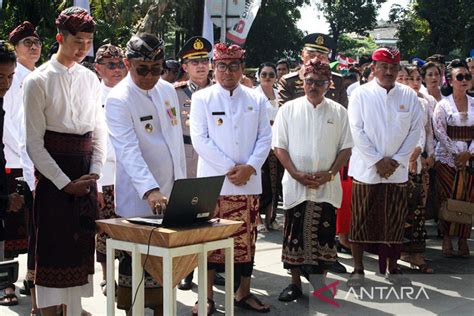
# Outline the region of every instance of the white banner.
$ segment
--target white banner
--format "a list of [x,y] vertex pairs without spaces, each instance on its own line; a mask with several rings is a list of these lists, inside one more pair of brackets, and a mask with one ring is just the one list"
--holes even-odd
[[226,36],[228,41],[243,46],[245,42],[253,22],[256,16],[261,5],[261,0],[246,0],[245,9],[241,15],[239,20],[237,24],[235,25],[228,31]]
[[[89,13],[90,15],[90,7],[89,0],[74,0],[74,6],[80,7],[86,9]],[[93,57],[94,55],[94,47],[92,46],[87,55]]]
[[[213,46],[214,44],[214,37],[213,22],[212,22],[208,8],[208,0],[206,0],[203,15],[203,25],[202,36],[208,40]],[[212,55],[212,51],[211,50],[210,55]]]

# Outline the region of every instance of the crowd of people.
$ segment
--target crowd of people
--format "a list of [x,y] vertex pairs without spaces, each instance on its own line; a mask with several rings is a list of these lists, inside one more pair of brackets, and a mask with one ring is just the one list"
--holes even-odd
[[[95,29],[94,19],[82,8],[70,7],[56,17],[58,51],[36,69],[43,43],[34,26],[26,21],[12,30],[8,40],[0,40],[0,129],[3,140],[0,161],[0,261],[28,252],[28,271],[19,293],[31,295],[32,315],[88,315],[81,307],[81,298],[93,295],[94,259],[102,265],[103,281],[99,284],[105,295],[107,286],[117,286],[117,308],[129,311],[132,305],[131,257],[125,252],[115,253],[120,262],[118,284],[106,284],[106,233],[96,230],[95,219],[142,216],[164,212],[175,179],[226,175],[213,216],[244,222],[234,236],[235,306],[266,314],[271,307],[250,292],[257,233],[282,229],[282,263],[291,275],[291,281],[277,299],[286,303],[302,297],[301,275],[316,289],[324,286],[326,272],[345,273],[347,269],[337,261],[337,250],[353,255],[353,268],[347,285],[358,288],[364,285],[364,251],[378,254],[380,271],[392,284],[411,284],[396,263],[404,259],[421,273],[436,273],[425,261],[426,236],[425,219],[436,219],[443,239],[442,254],[447,257],[468,257],[474,201],[474,106],[473,87],[474,61],[457,59],[446,63],[443,55],[434,55],[414,65],[402,65],[397,49],[384,46],[361,58],[343,74],[331,71],[329,59],[335,45],[328,35],[316,33],[305,36],[300,65],[294,70],[286,59],[263,63],[257,68],[257,87],[245,74],[245,52],[240,46],[221,43],[213,44],[198,35],[187,40],[175,60],[165,59],[163,39],[151,33],[133,34],[124,49],[109,43],[98,48],[91,70],[81,64],[92,46]],[[215,311],[213,284],[223,284],[224,252],[215,250],[208,257],[208,315]],[[145,277],[145,305],[159,315],[163,304],[161,285],[147,273]],[[14,283],[1,284],[0,306],[18,305]],[[193,288],[192,272],[178,285],[183,291]],[[278,203],[282,202],[284,224],[276,219]],[[457,238],[457,250],[451,243]],[[191,312],[197,316],[197,304]]]

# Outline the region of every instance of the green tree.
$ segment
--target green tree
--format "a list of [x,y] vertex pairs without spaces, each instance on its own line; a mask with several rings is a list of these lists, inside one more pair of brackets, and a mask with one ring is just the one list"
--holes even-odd
[[[380,6],[387,0],[321,0],[315,2],[317,6],[322,12],[330,27],[330,33],[337,45],[341,35],[345,33],[355,33],[363,36],[367,36],[367,31],[375,28],[377,21],[377,13]],[[333,51],[333,56],[335,56],[336,51]]]
[[371,54],[377,47],[377,45],[372,37],[368,37],[354,38],[351,37],[346,34],[342,34],[339,39],[338,46],[338,50],[343,56],[350,57],[355,59],[364,55]]
[[301,17],[298,7],[310,2],[307,0],[296,0],[292,1],[280,0],[262,0],[262,4],[251,28],[245,45],[246,53],[246,62],[249,67],[256,67],[261,63],[267,61],[275,61],[281,58],[289,58],[298,60],[301,49],[301,40],[304,35],[296,26],[296,23]]
[[454,0],[450,1],[434,0],[412,0],[408,8],[404,9],[399,6],[392,6],[391,20],[399,24],[398,32],[400,49],[405,58],[415,56],[421,56],[426,57],[435,53],[440,53],[448,56],[448,59],[458,57],[467,56],[469,50],[474,47],[474,8],[472,0],[470,1]]

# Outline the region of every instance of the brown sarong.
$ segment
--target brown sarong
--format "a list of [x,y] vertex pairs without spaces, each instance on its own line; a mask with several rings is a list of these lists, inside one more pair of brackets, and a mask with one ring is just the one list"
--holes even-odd
[[[37,171],[37,182],[34,206],[34,213],[37,223],[36,271],[35,284],[46,287],[61,288],[80,286],[88,283],[88,275],[94,273],[94,246],[95,224],[97,208],[97,194],[95,187],[91,187],[91,192],[85,196],[77,197],[70,195],[59,189],[48,179]],[[44,144],[45,148],[61,169],[72,181],[90,172],[90,165],[92,154],[92,132],[82,135],[67,134],[46,131],[44,138]]]
[[[14,258],[21,254],[27,253],[28,247],[28,224],[30,211],[26,205],[16,212],[7,212],[4,222],[5,226],[5,258]],[[10,194],[16,192],[18,181],[15,179],[23,176],[22,169],[6,169],[7,176],[8,192]]]
[[333,264],[336,260],[337,254],[335,244],[336,222],[336,209],[330,203],[319,203],[307,201],[285,211],[285,219],[283,241],[282,259],[285,269],[295,268],[303,265],[318,266],[323,269]]
[[[98,219],[107,219],[118,218],[115,212],[114,186],[115,185],[108,185],[102,187],[102,193],[105,204],[103,208],[99,210]],[[104,232],[99,232],[96,236],[96,258],[97,262],[102,263],[106,263],[106,241],[109,236]],[[118,251],[116,251],[116,256],[117,258]]]
[[408,212],[405,225],[405,230],[404,234],[406,241],[403,245],[402,251],[409,253],[420,253],[425,251],[426,241],[425,243],[426,238],[425,219],[424,215],[425,213],[426,199],[428,186],[429,176],[427,171],[423,170],[420,174],[410,174],[408,184]]
[[[219,196],[217,203],[215,217],[229,220],[242,221],[245,223],[230,237],[234,237],[234,263],[245,263],[252,262],[255,252],[255,246],[257,234],[256,223],[256,219],[258,214],[259,204],[259,195],[234,195],[230,196]],[[212,252],[208,259],[209,263],[216,263],[223,264],[225,261],[224,251],[220,249]]]
[[407,214],[407,183],[400,184],[394,183],[366,184],[353,179],[352,203],[351,226],[349,241],[359,243],[401,244],[403,242],[404,230],[404,226]]
[[[439,202],[440,205],[452,196],[453,187],[456,171],[456,169],[440,162],[436,162],[435,166],[437,173],[438,192]],[[470,238],[472,226],[472,224],[463,224],[450,222],[440,219],[438,225],[442,234],[453,237],[466,238]],[[474,204],[474,175],[468,169],[464,169],[461,173],[468,173],[466,192],[466,200]]]

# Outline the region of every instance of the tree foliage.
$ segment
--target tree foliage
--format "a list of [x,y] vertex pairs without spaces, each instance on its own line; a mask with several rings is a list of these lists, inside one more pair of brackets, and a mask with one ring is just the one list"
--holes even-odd
[[390,17],[391,20],[397,22],[399,25],[398,33],[400,49],[405,58],[416,56],[426,57],[436,53],[440,53],[448,56],[448,58],[463,57],[467,55],[470,49],[474,48],[474,7],[472,1],[454,0],[450,1],[434,0],[413,0],[408,8],[404,9],[397,5],[392,6]]
[[340,36],[338,46],[338,50],[343,56],[350,57],[355,59],[364,55],[371,54],[377,47],[377,45],[372,37],[353,38],[347,35],[348,34],[344,34]]
[[[158,34],[165,39],[166,57],[174,57],[186,40],[193,36],[202,34],[202,14],[204,7],[204,0],[182,0],[178,1],[164,0],[90,0],[91,11],[97,23],[97,31],[94,38],[94,48],[109,42],[123,47],[131,36],[139,29],[147,30]],[[245,46],[248,66],[256,66],[265,61],[275,61],[280,58],[287,57],[298,60],[301,49],[301,40],[304,34],[295,26],[300,17],[299,7],[305,4],[309,4],[312,0],[262,0],[262,5],[251,29]],[[3,7],[0,11],[0,38],[6,39],[13,28],[24,20],[28,20],[37,25],[44,44],[43,49],[43,62],[51,45],[55,41],[56,29],[54,23],[57,14],[63,9],[73,4],[73,0],[3,0]]]
[[341,35],[344,33],[355,33],[363,36],[367,36],[367,31],[375,28],[377,21],[377,13],[380,6],[387,0],[324,0],[320,1],[315,1],[317,6],[322,12],[330,27],[330,33],[337,45]]
[[260,9],[251,29],[245,45],[246,53],[246,62],[248,66],[257,67],[260,63],[268,61],[275,61],[281,58],[299,59],[299,55],[302,47],[301,40],[304,36],[301,30],[296,27],[296,23],[301,17],[298,7],[310,2],[306,0],[296,0],[292,1],[284,0],[263,0]]

